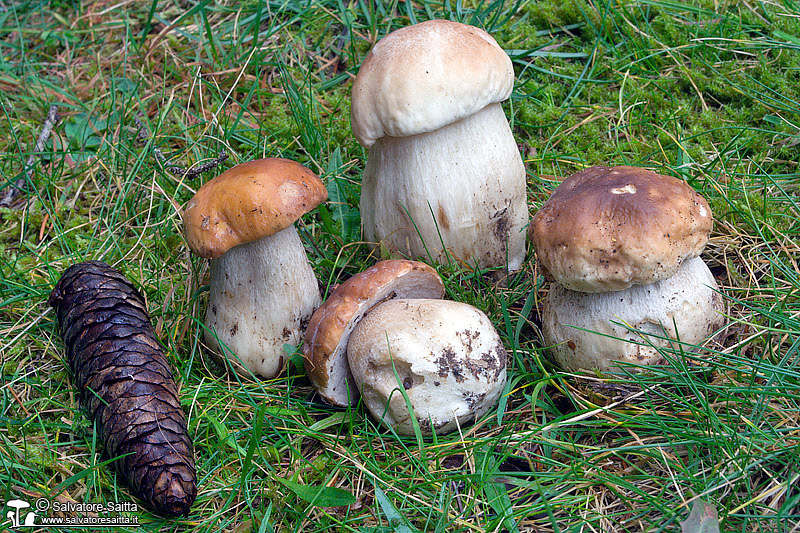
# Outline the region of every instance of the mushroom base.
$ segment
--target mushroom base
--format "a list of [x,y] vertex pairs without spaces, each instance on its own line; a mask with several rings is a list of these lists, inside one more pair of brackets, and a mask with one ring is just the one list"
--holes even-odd
[[431,132],[405,137],[382,137],[371,147],[362,182],[361,211],[366,240],[383,243],[392,251],[398,251],[411,257],[431,257],[436,263],[446,260],[445,249],[454,258],[483,267],[508,266],[509,270],[520,269],[525,253],[525,227],[528,222],[525,169],[513,136],[500,104],[491,104],[476,114]]
[[221,345],[225,344],[224,356],[240,374],[246,375],[244,368],[266,378],[274,377],[282,370],[288,357],[283,348],[284,344],[297,345],[301,340],[304,329],[313,312],[321,303],[318,284],[294,225],[256,241],[234,247],[217,259],[211,260],[210,294],[205,323],[207,327],[204,340],[219,354],[224,354]]
[[349,364],[365,405],[373,416],[403,435],[414,435],[412,416],[401,390],[405,392],[422,435],[444,434],[484,416],[496,403],[506,383],[506,352],[496,331],[486,315],[470,305],[452,301],[425,299],[395,299],[377,306],[359,322],[350,337],[347,348]]
[[544,339],[558,364],[567,371],[593,370],[610,371],[619,362],[647,365],[663,363],[663,356],[659,350],[699,344],[724,323],[724,300],[712,275],[705,263],[699,258],[692,258],[684,262],[675,275],[662,281],[645,285],[636,285],[621,291],[598,293],[588,293],[569,290],[556,283],[552,283],[542,312],[542,327]]

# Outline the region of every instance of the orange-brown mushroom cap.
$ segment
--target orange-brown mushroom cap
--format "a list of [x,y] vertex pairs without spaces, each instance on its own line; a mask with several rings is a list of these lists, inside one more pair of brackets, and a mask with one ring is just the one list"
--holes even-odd
[[586,292],[599,292],[623,290],[633,285],[652,283],[672,276],[684,260],[699,256],[708,240],[713,221],[709,204],[686,183],[676,178],[629,166],[612,167],[597,166],[586,169],[564,180],[533,218],[529,230],[540,265],[547,276],[571,290]]
[[321,180],[310,170],[295,161],[279,158],[266,158],[243,163],[233,167],[203,185],[188,203],[183,216],[186,240],[193,252],[200,256],[215,259],[237,245],[254,241],[287,228],[303,215],[327,199],[327,190]]

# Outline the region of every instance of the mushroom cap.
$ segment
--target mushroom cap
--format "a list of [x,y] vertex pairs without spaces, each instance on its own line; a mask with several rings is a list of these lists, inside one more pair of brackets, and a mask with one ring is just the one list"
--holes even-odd
[[352,92],[351,123],[354,134],[363,146],[368,147],[385,135],[401,137],[432,131],[470,115],[490,104],[506,100],[513,89],[514,73],[511,60],[505,52],[487,32],[472,26],[446,20],[430,20],[391,32],[374,46],[363,62],[354,83]]
[[[701,258],[691,258],[683,263],[674,276],[652,284],[634,286],[622,291],[598,293],[589,293],[568,290],[556,283],[552,284],[544,303],[542,317],[542,330],[545,341],[559,365],[569,371],[598,369],[604,371],[612,370],[616,362],[622,362],[649,365],[663,362],[662,354],[654,347],[665,348],[674,343],[668,339],[679,339],[686,346],[700,343],[724,323],[724,299],[719,292],[715,279]],[[625,325],[640,332],[632,331]]]
[[231,168],[204,184],[188,203],[183,216],[186,240],[193,252],[200,256],[213,259],[218,257],[237,245],[257,240],[286,228],[327,198],[326,187],[313,172],[295,161],[279,158],[267,158],[242,163]]
[[351,332],[359,320],[375,305],[393,298],[441,298],[444,294],[443,284],[437,272],[431,267],[421,262],[406,260],[385,260],[353,276],[333,290],[326,302],[315,311],[307,327],[304,346],[305,368],[308,376],[322,397],[333,405],[346,406],[354,402],[359,396],[347,362],[346,349]]
[[702,197],[683,181],[640,168],[626,166],[614,167],[594,166],[573,175],[563,181],[533,218],[529,230],[539,262],[547,277],[572,290],[586,292],[619,291],[635,285],[652,283],[672,276],[684,260],[699,255],[707,242],[713,222],[710,207]]
[[415,299],[396,299],[377,306],[358,323],[350,338],[347,350],[350,366],[364,402],[371,414],[396,430],[399,434],[412,435],[414,431],[409,409],[399,389],[404,389],[423,435],[444,434],[481,417],[495,405],[505,385],[507,353],[492,323],[483,312],[468,304],[445,300]]
[[6,502],[7,507],[11,507],[17,509],[21,509],[30,507],[29,503],[23,500],[17,499],[13,499]]

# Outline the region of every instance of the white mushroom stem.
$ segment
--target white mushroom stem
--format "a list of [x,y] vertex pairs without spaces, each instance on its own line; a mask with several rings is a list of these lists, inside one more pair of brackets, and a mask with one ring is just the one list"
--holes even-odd
[[410,412],[400,389],[404,390],[423,435],[444,434],[481,417],[497,403],[506,381],[506,352],[496,331],[486,315],[470,305],[454,301],[427,299],[396,299],[376,306],[357,325],[349,339],[347,353],[351,370],[364,402],[371,414],[396,430],[399,434],[412,435],[414,431]]
[[664,358],[656,348],[679,347],[672,339],[680,339],[683,349],[701,342],[723,324],[724,299],[719,292],[715,279],[701,258],[693,258],[685,261],[672,277],[650,284],[633,286],[621,291],[598,293],[576,292],[553,282],[543,308],[542,322],[544,339],[559,364],[568,371],[598,369],[602,371],[613,370],[616,361],[646,365],[659,363]]
[[281,370],[287,357],[283,344],[298,345],[306,325],[312,313],[321,303],[318,285],[295,227],[291,225],[284,230],[250,243],[235,246],[220,257],[211,261],[210,295],[206,319],[206,342],[218,353],[223,353],[220,342],[227,346],[226,356],[236,367],[240,366],[237,358],[251,371],[266,378],[275,377]]
[[525,255],[525,227],[528,221],[525,170],[513,136],[500,104],[489,105],[475,114],[434,131],[406,137],[382,137],[371,147],[362,183],[361,210],[366,238],[413,257],[427,257],[426,248],[434,261],[444,261],[444,247],[457,259],[484,267],[508,266],[510,270],[519,270]]

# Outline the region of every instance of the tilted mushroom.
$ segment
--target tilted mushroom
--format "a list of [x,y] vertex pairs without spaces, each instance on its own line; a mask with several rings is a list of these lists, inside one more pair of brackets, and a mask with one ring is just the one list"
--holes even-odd
[[442,434],[452,431],[481,417],[496,404],[505,385],[507,354],[497,333],[487,316],[476,308],[460,302],[426,299],[394,299],[376,307],[361,320],[350,335],[347,350],[350,367],[366,406],[373,415],[401,434],[410,435],[414,433],[411,415],[400,388],[404,390],[423,435]]
[[481,267],[507,266],[511,270],[520,269],[525,253],[525,226],[528,221],[525,172],[521,157],[500,103],[510,96],[515,75],[509,57],[488,33],[472,26],[444,20],[432,20],[394,31],[379,41],[365,59],[353,84],[351,122],[355,137],[370,151],[362,181],[361,212],[365,238],[414,257],[431,255],[435,261],[443,261],[445,248],[454,257]]
[[237,357],[227,357],[238,371],[243,372],[242,365],[254,373],[267,378],[274,377],[282,370],[286,357],[283,344],[298,344],[308,320],[320,301],[318,284],[293,223],[328,197],[325,186],[310,170],[291,160],[270,158],[239,164],[204,184],[189,202],[184,213],[185,236],[190,247],[197,255],[211,259],[210,295],[206,317],[206,343],[222,354],[221,344],[227,346]]
[[652,365],[662,360],[658,350],[672,344],[675,339],[687,344],[697,344],[723,324],[723,300],[712,274],[699,256],[707,242],[713,222],[709,204],[682,180],[634,167],[598,167],[589,168],[564,180],[534,217],[529,229],[541,270],[554,282],[543,305],[542,328],[544,338],[558,363],[567,370],[592,369],[609,370],[619,361]]
[[438,299],[445,293],[442,281],[434,269],[422,263],[406,260],[386,260],[356,275],[334,289],[330,297],[314,314],[307,328],[304,349],[306,371],[321,396],[330,403],[341,406],[355,403],[361,393],[369,411],[402,434],[414,433],[409,412],[398,386],[405,390],[424,435],[448,432],[485,414],[497,401],[506,381],[506,353],[497,333],[486,315],[470,305]]
[[326,302],[315,311],[306,330],[304,349],[306,373],[322,397],[331,404],[341,406],[352,404],[358,399],[359,394],[348,365],[346,350],[350,334],[360,319],[376,305],[394,298],[441,298],[445,292],[441,279],[434,269],[421,262],[405,260],[387,260],[380,262],[364,271],[353,276],[333,290]]

